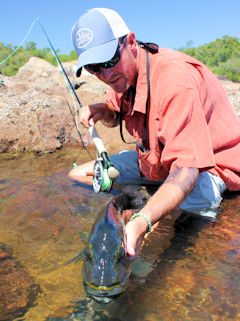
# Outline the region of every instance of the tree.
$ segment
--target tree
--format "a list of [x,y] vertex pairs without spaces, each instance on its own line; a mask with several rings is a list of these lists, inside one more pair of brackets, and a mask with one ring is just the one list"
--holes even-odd
[[27,43],[26,44],[26,50],[29,50],[36,49],[36,43],[34,42],[29,42]]

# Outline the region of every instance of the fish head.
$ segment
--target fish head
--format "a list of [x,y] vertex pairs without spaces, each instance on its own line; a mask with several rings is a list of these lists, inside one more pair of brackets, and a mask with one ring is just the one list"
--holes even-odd
[[139,197],[138,193],[132,193],[122,193],[113,198],[107,205],[105,209],[99,213],[99,215],[93,226],[85,252],[85,255],[82,268],[82,272],[86,293],[97,301],[108,302],[123,292],[127,285],[129,277],[129,265],[130,261],[127,255],[124,228],[126,222],[124,216],[124,211],[134,208],[138,208],[143,205],[143,198]]
[[97,300],[97,301],[108,302],[125,290],[129,276],[129,270],[127,257],[126,255],[123,237],[123,230],[121,225],[112,224],[103,219],[97,225],[94,231],[92,232],[90,240],[85,250],[85,257],[83,262],[82,273],[86,292],[90,296]]

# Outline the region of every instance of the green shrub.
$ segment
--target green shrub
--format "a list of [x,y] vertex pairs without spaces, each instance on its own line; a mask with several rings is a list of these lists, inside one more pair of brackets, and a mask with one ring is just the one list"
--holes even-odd
[[216,67],[213,70],[214,73],[218,75],[225,76],[226,76],[230,79],[235,82],[240,82],[240,57],[234,57],[229,59],[225,62],[221,63]]
[[[10,57],[7,61],[0,65],[0,69],[3,75],[12,76],[16,74],[19,68],[23,65],[28,61],[30,57],[34,56],[45,60],[52,64],[52,65],[57,66],[57,61],[55,55],[52,53],[50,48],[38,49],[36,47],[36,43],[32,42],[28,42],[30,43],[26,43],[25,48],[21,47],[15,52],[13,56]],[[16,48],[12,48],[12,45],[5,46],[1,41],[0,44],[0,62],[1,62],[12,53]],[[63,62],[72,61],[77,59],[77,56],[74,50],[68,55],[62,55],[58,54],[58,50],[55,50],[59,56],[60,61]]]
[[[179,49],[178,50],[182,51],[191,56],[192,56],[206,64],[215,74],[227,76],[231,81],[240,82],[240,42],[238,38],[225,36],[208,44],[194,48],[192,41],[187,42],[186,46]],[[41,58],[56,66],[57,65],[57,61],[50,48],[38,49],[37,50],[36,43],[30,42],[25,44],[25,48],[21,47],[11,58],[4,63],[0,65],[0,69],[4,75],[10,76],[16,74],[20,66],[24,64],[33,56]],[[0,63],[16,49],[10,44],[4,45],[1,41],[0,44]],[[77,54],[73,49],[69,55],[62,55],[57,52],[61,62],[65,62],[77,60]]]
[[233,37],[225,36],[221,39],[218,39],[215,41],[197,48],[189,47],[189,41],[185,47],[178,49],[181,51],[185,52],[185,53],[194,57],[205,64],[217,75],[226,76],[231,80],[236,82],[240,82],[240,43],[239,39]]

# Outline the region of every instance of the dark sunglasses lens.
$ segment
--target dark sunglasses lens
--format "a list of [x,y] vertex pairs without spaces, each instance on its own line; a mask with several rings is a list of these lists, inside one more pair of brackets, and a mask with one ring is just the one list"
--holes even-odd
[[100,68],[99,64],[95,64],[97,65],[86,65],[84,66],[87,71],[93,74],[99,74],[100,72]]
[[117,51],[112,59],[106,62],[101,64],[103,68],[111,68],[116,65],[120,58],[120,54],[119,51]]
[[118,45],[116,52],[112,59],[106,62],[98,64],[91,65],[86,65],[84,66],[87,71],[93,74],[99,74],[100,72],[100,67],[104,68],[106,69],[111,68],[117,64],[120,58],[120,54],[119,49],[123,42],[125,38],[124,38],[121,43],[121,44]]

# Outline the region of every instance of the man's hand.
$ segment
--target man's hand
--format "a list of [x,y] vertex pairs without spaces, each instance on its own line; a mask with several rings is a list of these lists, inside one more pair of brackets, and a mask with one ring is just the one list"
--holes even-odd
[[107,124],[111,124],[111,123],[115,118],[115,113],[112,106],[106,103],[98,103],[100,104],[95,104],[83,106],[80,111],[80,123],[82,123],[87,129],[89,126],[93,126],[96,122],[100,120]]
[[146,232],[148,228],[148,225],[147,220],[140,216],[131,221],[128,222],[125,228],[126,240],[126,248],[127,252],[130,256],[134,256],[139,254],[140,249],[142,241]]

